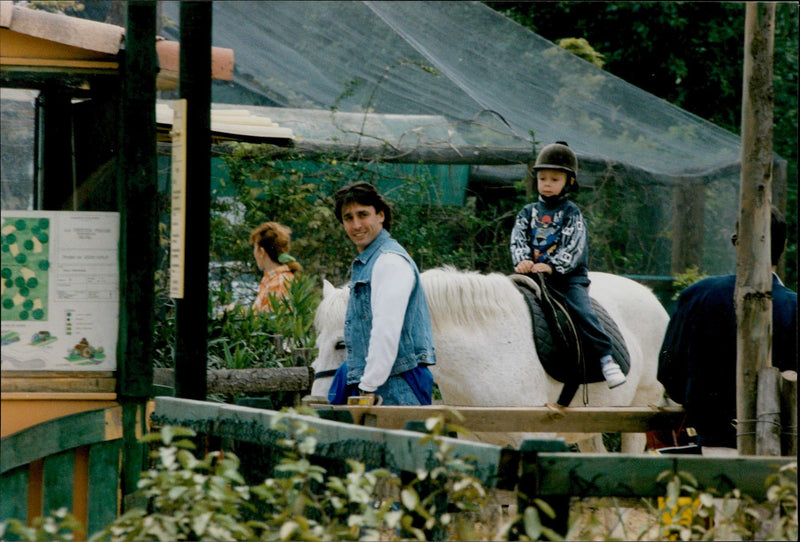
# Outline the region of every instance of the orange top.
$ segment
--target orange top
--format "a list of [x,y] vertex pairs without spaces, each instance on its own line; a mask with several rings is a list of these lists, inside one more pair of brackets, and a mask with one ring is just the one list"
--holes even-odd
[[276,298],[281,298],[287,295],[288,291],[288,284],[294,277],[294,275],[287,265],[281,265],[273,270],[265,272],[260,283],[258,293],[252,308],[258,312],[271,312],[273,308],[270,302],[269,294],[272,293]]

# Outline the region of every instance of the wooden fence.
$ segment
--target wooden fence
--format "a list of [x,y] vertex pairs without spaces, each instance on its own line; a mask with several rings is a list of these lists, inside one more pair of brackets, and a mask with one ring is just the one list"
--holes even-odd
[[[655,497],[665,495],[665,484],[656,480],[661,472],[685,472],[695,477],[702,488],[715,489],[723,494],[735,487],[757,500],[766,500],[765,479],[796,458],[758,456],[714,458],[699,456],[641,454],[580,454],[567,452],[563,440],[525,441],[519,450],[447,437],[442,437],[452,445],[454,455],[471,457],[475,468],[474,475],[487,487],[516,490],[520,507],[525,507],[536,498],[547,498],[559,514],[557,524],[566,525],[569,497]],[[308,416],[294,415],[316,430],[316,454],[329,460],[356,459],[370,468],[387,468],[406,475],[415,473],[419,468],[431,468],[436,449],[432,442],[422,443],[426,435],[403,429],[385,429]],[[162,397],[157,399],[152,420],[159,425],[177,425],[191,428],[199,433],[236,441],[272,446],[286,434],[270,427],[279,412],[240,406]],[[432,408],[418,408],[418,416],[404,413],[409,422],[422,419],[426,414],[443,410]],[[529,427],[529,431],[540,431]]]
[[118,517],[120,509],[119,495],[122,451],[122,406],[116,406],[71,415],[41,423],[3,438],[0,459],[0,520],[17,519],[29,523],[36,517],[48,515],[64,506],[86,526],[88,536],[100,530]]

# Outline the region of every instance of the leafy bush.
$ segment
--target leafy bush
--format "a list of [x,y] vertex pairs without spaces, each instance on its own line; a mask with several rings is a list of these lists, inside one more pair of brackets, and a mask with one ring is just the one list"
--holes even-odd
[[[383,469],[367,471],[361,462],[347,460],[349,472],[343,477],[333,476],[312,461],[316,445],[313,428],[295,413],[316,416],[315,411],[302,408],[285,410],[273,420],[272,428],[287,435],[278,442],[285,452],[272,476],[252,487],[246,485],[238,470],[239,461],[232,452],[213,451],[200,460],[192,454],[194,431],[185,428],[167,427],[144,437],[144,441],[160,443],[160,447],[150,454],[157,462],[155,467],[144,472],[138,484],[140,496],[147,501],[145,506],[133,508],[92,537],[93,541],[128,540],[343,540],[412,538],[425,541],[426,534],[438,530],[448,533],[448,540],[475,540],[473,522],[449,514],[442,504],[467,512],[477,510],[487,502],[486,489],[469,473],[473,468],[468,459],[454,457],[450,446],[441,439],[441,433],[455,430],[440,417],[427,420],[425,425],[431,433],[421,442],[433,442],[437,449],[431,471],[419,471],[413,480],[400,490],[400,502],[377,495],[380,483],[399,487],[398,476]],[[438,488],[422,494],[417,490],[431,480]]]

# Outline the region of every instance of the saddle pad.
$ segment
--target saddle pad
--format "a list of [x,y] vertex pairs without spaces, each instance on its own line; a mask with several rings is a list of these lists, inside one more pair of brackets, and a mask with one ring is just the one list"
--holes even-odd
[[[559,304],[558,314],[547,316],[539,296],[528,288],[518,282],[514,282],[527,302],[530,311],[533,325],[533,334],[538,356],[546,372],[553,378],[561,383],[572,382],[599,382],[604,380],[598,360],[589,360],[585,367],[578,355],[577,343],[579,339],[564,306]],[[630,357],[625,342],[617,325],[608,313],[593,297],[591,303],[594,310],[611,340],[613,358],[620,366],[626,376],[630,370]],[[556,336],[548,321],[557,321],[562,330],[567,330],[569,339],[566,344]]]

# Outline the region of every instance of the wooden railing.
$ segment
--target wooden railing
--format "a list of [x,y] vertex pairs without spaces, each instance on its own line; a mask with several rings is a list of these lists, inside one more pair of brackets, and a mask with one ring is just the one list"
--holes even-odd
[[[656,479],[664,471],[682,471],[692,474],[702,486],[725,492],[735,486],[756,499],[765,499],[764,480],[781,466],[797,460],[792,457],[764,457],[760,456],[713,458],[697,456],[641,454],[580,454],[566,451],[563,441],[526,441],[519,450],[443,436],[453,445],[455,455],[471,455],[476,469],[474,475],[489,487],[515,489],[527,498],[539,496],[657,496],[665,494],[664,484]],[[384,467],[397,471],[412,473],[429,464],[435,450],[430,442],[420,442],[426,437],[418,432],[401,429],[384,429],[295,414],[316,431],[317,454],[332,459],[357,459],[370,468]],[[192,428],[197,432],[226,439],[272,446],[285,435],[271,427],[271,422],[279,413],[271,410],[164,397],[155,400],[153,422],[158,425],[178,425]],[[428,410],[421,408],[417,420],[423,420]],[[534,427],[528,431],[539,432],[544,430]]]
[[118,516],[120,509],[119,493],[122,446],[122,406],[116,406],[71,415],[41,423],[2,438],[0,442],[0,520],[16,519],[28,523],[34,518],[49,514],[64,506],[84,525],[89,536],[105,527]]

